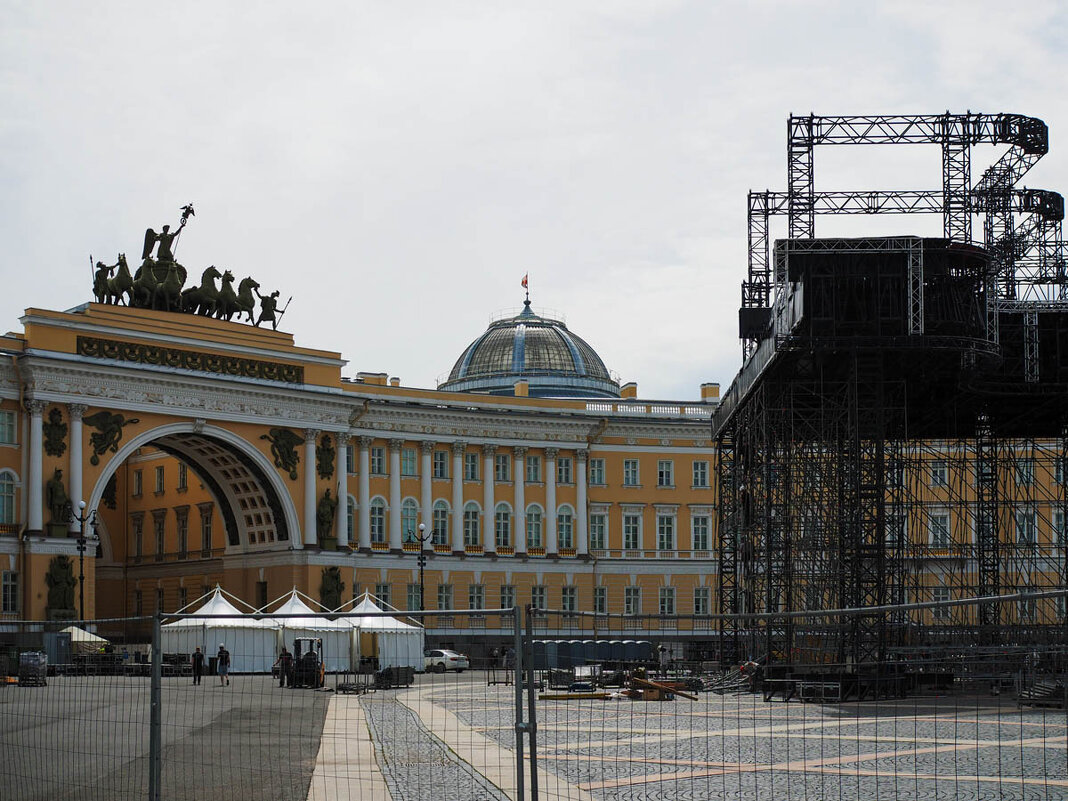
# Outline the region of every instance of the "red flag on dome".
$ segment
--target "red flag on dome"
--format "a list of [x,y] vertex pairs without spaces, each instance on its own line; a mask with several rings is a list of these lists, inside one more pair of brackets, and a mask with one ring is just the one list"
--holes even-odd
[[521,286],[525,289],[528,288],[528,274],[525,274],[521,282]]

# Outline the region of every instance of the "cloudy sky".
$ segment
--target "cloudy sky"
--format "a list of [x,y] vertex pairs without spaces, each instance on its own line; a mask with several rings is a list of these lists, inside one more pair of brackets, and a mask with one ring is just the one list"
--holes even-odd
[[[1051,127],[1051,153],[1027,176],[1027,185],[1068,192],[1068,117],[1063,86],[1068,69],[1068,16],[1056,2],[669,2],[608,1],[410,2],[18,2],[0,0],[0,240],[5,290],[0,296],[0,325],[14,330],[25,307],[69,308],[91,299],[90,255],[112,262],[121,250],[135,263],[146,228],[178,223],[179,207],[192,200],[198,213],[180,239],[177,256],[195,277],[211,263],[293,299],[282,325],[300,345],[340,351],[355,371],[387,372],[411,386],[433,387],[494,314],[522,306],[521,278],[528,273],[534,310],[557,310],[623,381],[637,381],[642,398],[694,399],[705,380],[728,385],[738,368],[737,309],[746,267],[746,191],[785,186],[785,131],[788,114],[1015,112],[1043,118]],[[937,147],[817,150],[816,188],[939,188],[940,164]],[[938,233],[940,218],[821,220],[818,233]],[[974,175],[997,154],[976,149]]]

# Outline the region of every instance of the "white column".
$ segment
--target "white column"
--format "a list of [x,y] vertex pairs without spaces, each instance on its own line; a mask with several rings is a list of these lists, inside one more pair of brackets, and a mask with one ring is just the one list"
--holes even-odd
[[433,546],[430,533],[433,529],[432,464],[432,455],[435,444],[431,441],[423,441],[421,445],[420,485],[421,495],[420,501],[421,507],[421,521],[425,526],[425,531],[421,533],[427,540],[421,544],[422,550],[431,550]]
[[389,545],[391,551],[401,551],[403,547],[403,539],[405,532],[401,531],[402,524],[401,519],[401,463],[400,459],[403,440],[397,439],[390,439],[389,444],[390,455],[389,470],[390,511],[389,516]]
[[372,438],[367,436],[360,436],[358,440],[359,449],[358,454],[358,546],[361,551],[369,551],[371,547],[370,526],[370,499],[369,495],[370,449]]
[[454,553],[464,553],[463,526],[463,459],[466,443],[459,441],[452,444],[452,549]]
[[526,553],[525,476],[525,456],[527,452],[527,447],[514,447],[514,516],[513,521],[515,553],[518,555]]
[[545,448],[546,462],[545,488],[546,492],[545,528],[546,536],[545,546],[547,555],[554,555],[558,554],[557,530],[556,485],[557,473],[556,466],[557,448]]
[[[82,471],[83,449],[83,427],[82,418],[88,406],[82,404],[69,404],[68,408],[70,415],[70,442],[68,475],[69,479],[69,496],[74,507],[83,499],[83,475]],[[78,532],[78,523],[71,521],[69,531]]]
[[348,547],[348,492],[347,469],[347,447],[350,439],[347,433],[342,432],[336,435],[337,443],[335,471],[337,480],[336,495],[337,499],[337,510],[335,516],[335,526],[337,545],[339,549]]
[[[43,442],[43,428],[42,413],[46,404],[42,401],[28,400],[25,405],[30,414],[29,473],[27,484],[28,505],[27,530],[33,533],[43,533],[43,456],[42,452]],[[71,500],[75,508],[80,498]]]
[[305,476],[304,533],[303,544],[313,546],[317,543],[316,522],[316,509],[317,505],[316,490],[316,441],[319,431],[314,429],[306,429],[304,446]]
[[589,555],[588,537],[587,486],[587,460],[589,454],[587,450],[579,450],[576,454],[577,469],[576,482],[577,486],[576,509],[577,537],[576,545],[578,556]]
[[496,445],[483,445],[484,467],[483,481],[484,489],[484,512],[483,516],[484,524],[483,536],[485,553],[495,553],[496,549],[495,540],[495,472],[494,468]]

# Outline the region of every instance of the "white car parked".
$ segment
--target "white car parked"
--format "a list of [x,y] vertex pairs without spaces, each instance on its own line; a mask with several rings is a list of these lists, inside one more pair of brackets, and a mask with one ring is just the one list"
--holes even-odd
[[425,671],[430,672],[443,673],[449,670],[454,670],[459,673],[470,667],[469,658],[465,655],[448,649],[429,649],[424,651],[425,663]]

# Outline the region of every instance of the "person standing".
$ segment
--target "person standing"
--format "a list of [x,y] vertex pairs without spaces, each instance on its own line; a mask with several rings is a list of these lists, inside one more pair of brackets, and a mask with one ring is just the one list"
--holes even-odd
[[279,687],[284,688],[288,681],[291,687],[292,683],[291,673],[293,665],[293,658],[291,654],[284,645],[280,654],[275,664],[279,669]]
[[217,668],[220,680],[220,684],[228,686],[230,683],[229,679],[230,661],[230,654],[223,643],[220,643],[217,658]]
[[199,646],[197,646],[191,660],[192,664],[193,685],[200,685],[204,666],[204,655]]

